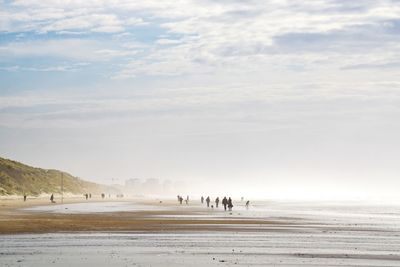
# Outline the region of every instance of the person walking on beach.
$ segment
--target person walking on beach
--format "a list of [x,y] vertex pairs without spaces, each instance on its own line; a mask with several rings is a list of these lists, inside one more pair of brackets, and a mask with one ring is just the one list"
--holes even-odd
[[232,201],[233,200],[229,197],[228,201],[228,205],[229,211],[232,211],[233,206]]
[[248,211],[249,207],[250,201],[248,200],[246,203],[246,208]]
[[222,201],[223,207],[224,205],[224,209],[226,212],[227,208],[228,201],[226,197],[224,197]]
[[88,197],[88,194],[87,193],[85,195],[87,201]]
[[24,203],[26,201],[27,197],[27,195],[25,193],[23,197],[24,199]]
[[52,194],[51,193],[50,200],[53,204],[54,202],[54,195]]
[[208,208],[210,203],[210,199],[209,195],[206,199],[207,206]]
[[186,202],[187,206],[189,202],[189,196],[187,195]]
[[204,198],[205,197],[201,196],[201,201],[202,205],[204,202]]
[[218,196],[215,200],[216,208],[218,208],[219,202],[219,198]]
[[183,201],[183,197],[179,196],[179,201],[181,205]]

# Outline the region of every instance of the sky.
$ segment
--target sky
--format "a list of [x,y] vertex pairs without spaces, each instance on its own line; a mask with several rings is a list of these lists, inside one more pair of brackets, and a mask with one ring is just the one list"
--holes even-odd
[[199,185],[205,190],[214,186],[221,190],[241,192],[266,197],[305,196],[347,198],[369,198],[397,196],[400,182],[400,2],[396,0],[362,0],[358,1],[324,0],[303,1],[287,0],[223,0],[219,1],[197,0],[130,1],[108,0],[0,0],[0,155],[38,167],[60,169],[89,180],[104,183],[121,183],[130,178],[159,178]]

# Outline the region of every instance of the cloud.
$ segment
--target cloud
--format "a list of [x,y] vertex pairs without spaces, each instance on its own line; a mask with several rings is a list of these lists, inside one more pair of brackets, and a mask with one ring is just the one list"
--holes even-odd
[[15,57],[19,58],[28,57],[37,57],[52,58],[52,57],[64,59],[72,59],[78,61],[86,60],[89,61],[105,61],[117,57],[132,55],[136,53],[134,50],[120,49],[121,50],[110,49],[113,45],[103,43],[95,40],[69,39],[62,39],[60,40],[54,40],[36,41],[22,42],[8,43],[10,44],[0,46],[0,55],[4,58],[11,58]]
[[60,66],[42,67],[21,67],[17,66],[7,67],[1,67],[0,70],[11,71],[13,72],[18,71],[24,71],[43,72],[65,72],[78,71],[78,69],[73,66],[72,66],[62,65],[64,66]]
[[369,69],[399,69],[400,67],[400,61],[396,61],[398,62],[389,62],[381,63],[377,62],[368,64],[360,64],[350,65],[342,67],[342,69],[347,70]]
[[[131,91],[116,88],[112,91],[78,92],[71,93],[67,91],[33,95],[29,92],[14,96],[0,96],[0,124],[5,127],[39,128],[51,126],[56,128],[73,127],[83,127],[100,125],[127,124],[148,121],[170,120],[175,122],[202,121],[210,126],[216,123],[227,123],[235,125],[250,124],[247,129],[255,131],[279,127],[294,128],[314,122],[320,124],[327,124],[330,120],[349,123],[363,123],[369,120],[377,120],[388,121],[393,114],[400,114],[399,104],[400,100],[399,83],[346,83],[340,84],[332,83],[276,84],[265,87],[256,87],[243,84],[234,86],[214,87],[186,87],[165,89],[164,87]],[[206,127],[203,132],[211,132],[212,128]]]
[[156,42],[156,44],[165,45],[178,44],[182,42],[180,40],[170,39],[158,39]]
[[19,70],[20,68],[21,67],[15,65],[13,66],[0,67],[0,70],[14,72]]
[[110,14],[91,14],[93,15],[76,16],[78,17],[67,18],[60,20],[45,26],[39,30],[43,32],[54,31],[79,30],[77,31],[85,30],[89,30],[95,32],[105,32],[107,33],[120,32],[124,30],[122,23],[117,17],[116,15]]
[[[272,66],[288,70],[310,69],[329,65],[333,69],[345,71],[347,65],[366,64],[378,57],[383,58],[389,46],[394,52],[393,43],[399,42],[396,31],[400,17],[400,7],[396,1],[383,0],[349,3],[336,0],[322,0],[309,2],[287,1],[225,1],[221,2],[185,0],[177,1],[118,1],[113,0],[73,1],[47,1],[20,0],[3,4],[0,18],[0,30],[11,33],[30,32],[38,36],[53,34],[82,37],[80,41],[64,40],[47,40],[48,54],[71,58],[74,54],[95,60],[95,51],[110,50],[115,52],[102,55],[127,57],[129,53],[124,45],[109,47],[111,42],[117,38],[123,38],[142,43],[143,53],[131,52],[136,57],[128,62],[120,61],[121,68],[108,76],[122,78],[137,77],[141,75],[160,76],[174,76],[199,73],[209,73],[224,72],[228,65],[231,72],[247,72],[248,64],[254,65],[254,69],[268,69]],[[7,50],[12,54],[20,56],[24,51],[15,51],[24,44],[9,40]],[[33,48],[29,49],[28,45],[36,43],[25,39],[26,52],[41,54]],[[58,53],[51,46],[52,42],[61,44]],[[88,39],[95,40],[94,49],[89,49]],[[108,39],[99,39],[98,34],[110,35]],[[69,45],[73,49],[63,49],[62,43]],[[396,59],[386,57],[388,64]],[[100,42],[107,43],[97,50]],[[342,62],[345,55],[351,57]],[[305,62],[304,66],[295,62]],[[46,52],[40,55],[46,58]],[[292,60],[295,64],[286,64]],[[358,60],[363,62],[349,62]]]

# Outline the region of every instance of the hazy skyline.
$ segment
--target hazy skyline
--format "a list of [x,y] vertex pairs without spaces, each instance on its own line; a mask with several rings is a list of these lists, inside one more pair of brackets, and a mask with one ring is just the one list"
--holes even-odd
[[400,3],[396,1],[347,1],[331,0],[299,1],[111,1],[0,0],[0,156],[9,158],[39,167],[60,169],[89,180],[107,183],[138,177],[204,182],[203,186],[216,184],[265,195],[370,196],[398,196],[400,165]]

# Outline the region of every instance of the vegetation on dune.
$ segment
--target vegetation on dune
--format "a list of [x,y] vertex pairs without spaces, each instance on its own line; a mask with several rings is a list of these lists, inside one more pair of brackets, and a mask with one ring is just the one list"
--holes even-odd
[[61,178],[63,175],[63,187],[65,193],[81,194],[86,193],[99,193],[106,188],[104,186],[94,183],[82,180],[67,173],[56,170],[50,170],[32,167],[18,162],[2,158],[0,158],[0,195],[22,195],[25,193],[29,195],[38,195],[42,193],[61,193]]

